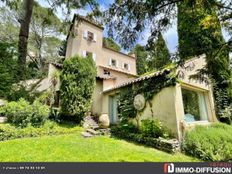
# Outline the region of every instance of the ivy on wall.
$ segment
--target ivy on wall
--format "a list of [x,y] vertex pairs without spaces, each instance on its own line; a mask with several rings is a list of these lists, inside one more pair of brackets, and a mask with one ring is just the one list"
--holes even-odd
[[133,104],[134,100],[134,97],[138,94],[143,94],[145,99],[149,104],[152,99],[152,98],[164,88],[171,86],[175,86],[177,81],[177,76],[175,72],[175,67],[170,70],[164,69],[159,75],[152,77],[149,78],[145,80],[142,80],[133,84],[123,87],[120,91],[118,95],[118,114],[122,121],[126,121],[130,118],[135,118],[137,114],[137,110],[135,109]]

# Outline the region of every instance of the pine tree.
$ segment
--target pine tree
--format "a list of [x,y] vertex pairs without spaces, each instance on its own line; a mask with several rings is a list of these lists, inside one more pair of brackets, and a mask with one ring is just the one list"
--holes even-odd
[[159,69],[165,66],[166,65],[170,64],[172,61],[171,62],[171,57],[168,49],[164,39],[161,33],[158,34],[158,39],[154,42],[149,45],[148,48],[150,60],[149,58],[148,63],[149,71],[151,71],[155,69]]
[[133,52],[136,56],[136,62],[137,74],[140,75],[141,75],[147,72],[148,68],[147,67],[147,58],[148,54],[144,46],[142,46],[138,44],[137,44],[133,50],[132,49],[132,54]]

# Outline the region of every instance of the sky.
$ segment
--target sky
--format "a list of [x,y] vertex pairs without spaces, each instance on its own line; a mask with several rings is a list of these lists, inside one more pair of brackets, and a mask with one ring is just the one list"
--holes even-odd
[[[171,53],[175,53],[177,50],[178,42],[177,25],[175,20],[174,23],[172,27],[168,30],[166,32],[162,33],[167,45],[170,52]],[[150,37],[150,32],[148,27],[147,29],[144,30],[137,42],[137,44],[145,45],[147,42],[149,35]],[[114,1],[115,0],[97,0],[100,6],[100,9],[103,11],[107,9]],[[71,15],[71,19],[75,13],[85,16],[90,10],[89,8],[85,8],[87,9],[72,10]],[[58,9],[57,12],[57,16],[62,19],[64,18],[61,9]],[[45,0],[39,0],[39,3],[43,6],[48,6],[48,5]],[[223,30],[222,34],[223,33],[225,40],[228,40],[229,37],[227,33]],[[104,36],[107,37],[107,31],[104,31]],[[126,52],[126,50],[121,50],[124,52]]]

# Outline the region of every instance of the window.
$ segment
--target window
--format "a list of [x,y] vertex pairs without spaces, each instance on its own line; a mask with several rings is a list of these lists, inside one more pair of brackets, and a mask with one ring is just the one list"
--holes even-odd
[[130,70],[130,65],[126,63],[123,64],[123,69],[128,70]]
[[86,51],[84,49],[83,53],[83,57],[92,57],[95,62],[96,60],[96,54],[88,51]]
[[203,92],[198,92],[185,89],[182,89],[182,95],[184,108],[184,112],[185,114],[184,119],[186,122],[190,122],[199,121],[208,120],[207,108],[206,106],[205,97]]
[[86,29],[83,33],[83,38],[84,38],[89,41],[94,42],[92,41],[96,42],[97,41],[97,37],[96,33],[91,32],[87,30]]
[[110,76],[110,71],[104,69],[104,75],[106,75]]
[[87,40],[89,41],[93,41],[94,39],[94,33],[93,33],[89,31],[87,33]]
[[115,59],[111,59],[111,66],[112,66],[116,67],[117,65],[117,61]]

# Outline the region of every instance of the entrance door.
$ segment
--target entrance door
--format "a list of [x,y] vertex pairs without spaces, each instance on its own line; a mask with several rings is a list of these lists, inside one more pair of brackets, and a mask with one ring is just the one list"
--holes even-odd
[[118,120],[117,113],[117,101],[116,96],[109,96],[109,112],[110,120],[110,124],[116,124]]

